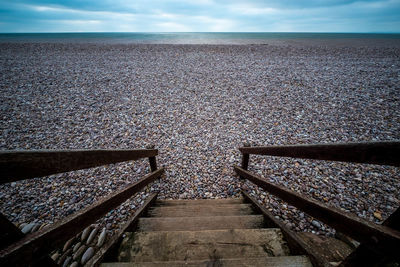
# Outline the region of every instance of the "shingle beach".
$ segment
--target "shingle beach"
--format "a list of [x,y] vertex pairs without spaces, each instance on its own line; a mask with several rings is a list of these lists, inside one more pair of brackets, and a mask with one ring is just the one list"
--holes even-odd
[[[0,145],[1,150],[22,149],[59,149],[142,148],[154,145],[159,150],[158,165],[167,169],[160,181],[107,215],[97,223],[112,233],[142,204],[150,191],[160,190],[159,198],[189,199],[239,197],[241,186],[247,187],[269,209],[292,229],[332,235],[333,230],[253,186],[248,182],[244,185],[233,171],[233,164],[240,165],[241,157],[238,147],[246,143],[253,145],[271,145],[400,140],[400,40],[376,42],[372,40],[300,41],[281,40],[264,44],[238,44],[232,45],[80,43],[0,43],[0,106],[1,110]],[[349,211],[379,224],[399,206],[400,172],[395,167],[251,156],[249,169],[271,181],[328,204]],[[24,223],[37,225],[50,224],[68,216],[149,173],[148,159],[5,184],[0,186],[0,211],[10,220],[20,226]]]

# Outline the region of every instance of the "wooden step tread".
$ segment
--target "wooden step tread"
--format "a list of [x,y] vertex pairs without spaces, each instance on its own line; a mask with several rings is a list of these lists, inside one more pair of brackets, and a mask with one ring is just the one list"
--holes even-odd
[[186,200],[188,199],[180,200],[157,200],[155,204],[155,206],[166,206],[187,205],[210,205],[231,204],[240,204],[244,203],[244,199],[242,198],[228,198],[224,199],[204,199]]
[[190,217],[213,216],[222,216],[243,215],[247,215],[254,214],[251,204],[222,204],[218,205],[188,205],[166,206],[154,207],[149,210],[148,215],[150,217]]
[[267,229],[245,229],[223,230],[191,231],[169,231],[147,232],[128,232],[121,245],[118,258],[118,261],[127,262],[172,261],[189,260],[195,260],[231,258],[262,257],[285,256],[289,254],[289,250],[284,240],[280,229],[273,228]]
[[179,267],[183,266],[202,267],[218,266],[219,267],[235,267],[252,266],[259,267],[263,266],[267,267],[271,267],[273,266],[278,267],[282,266],[283,267],[289,266],[294,267],[312,267],[310,260],[305,256],[282,256],[278,257],[268,257],[246,258],[219,259],[215,260],[205,260],[183,261],[172,261],[142,262],[139,263],[127,262],[101,263],[101,267],[131,267],[135,266],[142,267],[158,267],[162,266]]
[[262,215],[248,215],[244,216],[215,216],[193,217],[158,217],[140,218],[139,220],[138,227],[139,231],[186,231],[207,230],[230,229],[242,229],[263,228],[264,224],[264,220]]

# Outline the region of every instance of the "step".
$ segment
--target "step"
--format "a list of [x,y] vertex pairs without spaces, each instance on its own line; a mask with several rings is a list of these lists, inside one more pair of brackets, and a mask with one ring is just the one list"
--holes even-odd
[[169,231],[147,232],[128,232],[121,245],[117,261],[130,262],[167,261],[196,260],[230,258],[263,257],[286,256],[290,253],[284,240],[280,229],[274,228],[267,229],[244,229],[222,230],[192,231]]
[[243,229],[262,228],[264,225],[264,220],[262,215],[248,215],[244,216],[215,216],[193,217],[160,217],[140,218],[139,220],[138,227],[139,231],[186,231],[207,230],[230,229]]
[[213,216],[222,216],[243,215],[247,215],[254,214],[251,204],[222,204],[218,205],[189,205],[167,206],[163,206],[151,208],[148,213],[148,217],[190,217]]
[[245,199],[241,198],[227,198],[225,199],[205,199],[185,200],[157,200],[155,204],[157,206],[167,206],[186,205],[211,205],[232,204],[243,204]]
[[172,261],[142,262],[139,263],[127,262],[102,263],[100,267],[131,267],[135,266],[142,267],[158,267],[163,266],[176,267],[187,266],[198,267],[202,266],[207,267],[239,267],[248,266],[263,267],[261,266],[270,267],[274,266],[277,267],[284,267],[288,266],[295,267],[312,267],[310,260],[305,256],[282,256],[278,257],[268,257],[246,258],[221,259],[215,260],[206,260],[184,261]]
[[296,233],[298,237],[304,240],[313,251],[327,262],[340,262],[344,260],[353,250],[349,245],[342,241],[331,237],[321,236],[307,232]]

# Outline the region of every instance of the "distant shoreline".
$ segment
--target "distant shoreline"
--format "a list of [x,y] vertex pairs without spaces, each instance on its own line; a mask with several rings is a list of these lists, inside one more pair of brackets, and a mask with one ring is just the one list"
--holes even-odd
[[394,42],[400,42],[400,34],[396,33],[0,33],[0,43],[6,43],[10,42],[23,43],[89,43],[136,44],[267,44],[282,43],[294,41],[299,41],[303,42],[307,41],[344,42],[349,43],[355,41],[357,42],[365,40],[365,42],[377,41]]

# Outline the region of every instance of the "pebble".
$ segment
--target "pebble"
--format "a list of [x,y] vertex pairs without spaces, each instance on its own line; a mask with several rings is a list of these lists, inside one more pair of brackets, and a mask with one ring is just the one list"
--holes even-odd
[[82,257],[81,262],[82,266],[83,265],[94,255],[94,251],[93,247],[89,247],[85,252]]
[[41,225],[42,224],[35,224],[32,228],[31,233],[36,232],[38,229],[39,231],[39,229]]
[[73,251],[74,254],[80,247],[81,245],[81,242],[79,242],[75,244],[72,251]]
[[81,245],[77,251],[73,254],[73,260],[75,260],[79,261],[79,260],[81,256],[85,251],[86,250],[86,246],[85,245]]
[[382,217],[380,212],[374,212],[373,214],[375,218],[379,219],[377,220],[382,220]]
[[71,255],[70,257],[69,255],[65,260],[62,266],[65,267],[67,267],[71,261],[72,259]]
[[69,249],[61,255],[61,258],[60,256],[57,262],[57,264],[62,265],[67,257],[71,254],[72,250],[73,249]]
[[98,227],[95,227],[90,234],[87,240],[86,244],[89,245],[90,245],[90,244],[94,239],[98,231]]
[[19,226],[20,230],[21,230],[28,224],[26,223],[21,223]]
[[74,261],[70,266],[71,267],[78,267],[78,262]]
[[85,242],[85,241],[91,232],[92,226],[87,226],[89,227],[85,228],[81,235],[81,241],[84,242]]
[[310,223],[317,228],[321,228],[321,224],[317,221],[314,220]]
[[28,234],[27,233],[31,232],[31,231],[36,224],[34,223],[30,223],[26,225],[22,228],[21,232],[24,234]]
[[56,262],[59,257],[60,257],[60,253],[59,252],[55,252],[51,257],[52,260]]
[[106,238],[107,232],[106,233],[106,228],[103,228],[103,229],[100,235],[99,236],[98,241],[96,246],[99,247],[101,247],[104,243]]
[[[360,45],[354,40],[345,40],[340,43],[315,40],[293,42],[274,40],[265,45],[210,45],[122,44],[0,43],[1,86],[0,149],[67,149],[138,148],[153,144],[159,149],[158,165],[168,167],[164,177],[97,222],[99,229],[106,226],[110,236],[132,215],[152,190],[160,190],[159,198],[222,198],[239,196],[240,186],[248,182],[239,182],[232,169],[232,165],[241,163],[241,155],[237,148],[245,142],[251,145],[266,145],[374,141],[400,139],[399,89],[398,42],[389,40],[378,43],[368,39]],[[379,209],[381,218],[386,218],[398,206],[399,172],[394,167],[254,156],[250,158],[249,169],[296,192],[372,220],[382,221],[373,214]],[[143,160],[54,175],[40,179],[31,179],[0,185],[0,210],[13,222],[51,224],[92,204],[101,198],[137,180],[149,171],[148,161]],[[255,190],[258,200],[270,209],[272,214],[281,220],[285,217],[303,232],[315,229],[309,216],[300,217],[298,210],[288,206],[284,213],[281,208],[284,203],[261,190]],[[329,234],[334,230],[318,228],[319,233]]]
[[71,247],[74,241],[75,241],[75,237],[74,237],[70,239],[65,243],[65,244],[63,248],[63,252],[64,252]]

